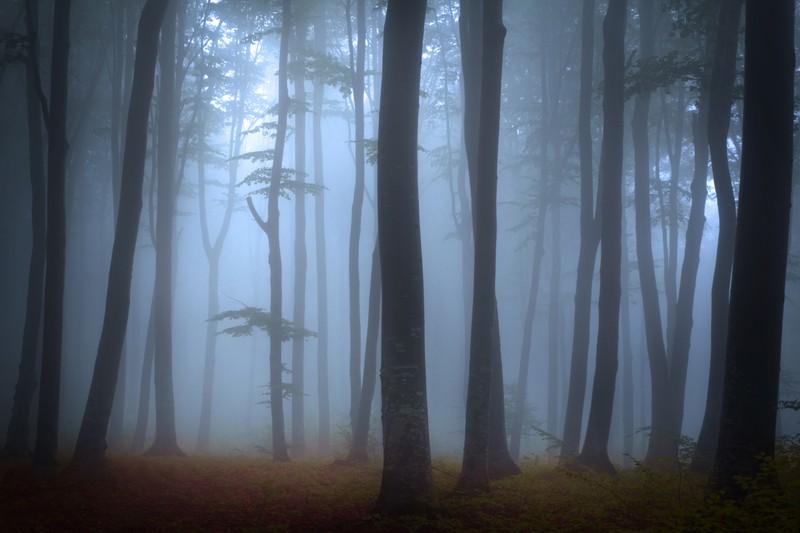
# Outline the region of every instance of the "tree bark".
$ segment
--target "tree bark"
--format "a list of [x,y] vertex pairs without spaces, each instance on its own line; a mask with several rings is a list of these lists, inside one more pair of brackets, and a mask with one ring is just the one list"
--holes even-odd
[[16,384],[11,414],[4,445],[0,457],[13,458],[29,458],[32,454],[30,443],[30,415],[37,386],[36,364],[39,347],[42,314],[46,250],[46,193],[42,135],[42,112],[39,99],[41,88],[39,84],[37,55],[33,52],[39,45],[37,30],[38,26],[38,2],[27,0],[26,7],[27,43],[29,52],[26,64],[26,100],[29,174],[31,187],[31,212],[32,244],[28,275],[25,319],[18,377]]
[[594,270],[599,241],[598,220],[594,212],[591,124],[591,112],[595,0],[584,0],[582,10],[580,86],[578,128],[580,163],[580,244],[576,280],[573,328],[573,340],[570,363],[570,373],[561,456],[562,463],[570,461],[578,455],[586,389],[588,354],[590,338],[591,299]]
[[55,4],[51,64],[50,102],[46,123],[48,127],[46,255],[44,298],[42,357],[36,439],[33,454],[33,467],[42,474],[53,474],[57,465],[56,456],[58,445],[58,434],[62,349],[63,306],[64,290],[66,238],[65,183],[68,144],[66,131],[68,79],[69,75],[68,66],[70,40],[70,0],[57,0]]
[[719,434],[711,478],[713,487],[726,490],[735,497],[746,493],[737,482],[737,476],[753,476],[761,470],[764,460],[774,458],[776,419],[780,370],[782,325],[790,216],[793,151],[794,65],[794,1],[778,0],[769,3],[745,2],[745,37],[744,112],[739,208],[731,286],[730,314]]
[[142,190],[147,141],[147,122],[153,90],[159,31],[169,0],[148,0],[142,11],[138,30],[133,84],[126,128],[126,138],[122,166],[119,209],[109,275],[105,314],[90,390],[73,458],[73,464],[81,469],[103,464],[106,446],[105,439],[112,407],[130,307],[131,276],[142,205]]
[[732,0],[720,3],[717,35],[709,91],[708,116],[708,143],[718,210],[719,226],[715,266],[711,292],[711,336],[710,363],[705,412],[691,468],[699,472],[707,472],[711,469],[719,428],[719,418],[726,347],[729,293],[736,221],[736,208],[729,165],[727,144],[733,86],[735,79],[738,43],[742,6],[742,0]]
[[426,6],[426,0],[389,0],[384,31],[383,73],[378,144],[378,221],[382,276],[382,366],[381,373],[384,462],[380,490],[374,511],[383,515],[397,515],[427,512],[437,507],[432,483],[425,366],[423,273],[419,220],[417,172],[417,140],[422,43]]
[[609,0],[608,10],[604,22],[604,41],[603,60],[605,75],[603,98],[604,125],[600,164],[600,184],[602,199],[600,285],[598,309],[599,313],[597,348],[597,358],[586,437],[579,459],[580,463],[601,472],[614,473],[615,469],[608,456],[608,444],[618,362],[621,256],[621,213],[624,94],[625,30],[627,14],[627,0]]

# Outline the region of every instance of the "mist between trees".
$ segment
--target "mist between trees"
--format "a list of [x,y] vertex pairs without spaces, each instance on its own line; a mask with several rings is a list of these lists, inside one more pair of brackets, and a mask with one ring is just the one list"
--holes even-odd
[[[755,469],[732,458],[774,452],[774,435],[797,434],[797,402],[800,343],[800,224],[788,205],[800,195],[792,149],[797,147],[793,2],[694,0],[319,1],[168,0],[17,2],[0,6],[0,250],[0,419],[7,456],[31,456],[38,469],[52,472],[58,450],[74,450],[77,466],[102,462],[106,448],[166,455],[201,452],[265,453],[279,461],[313,456],[386,459],[379,507],[391,513],[436,501],[430,493],[430,456],[464,457],[461,488],[487,488],[489,479],[514,474],[520,461],[533,457],[610,472],[638,461],[656,464],[690,458],[693,469],[716,472],[722,486],[734,474]],[[737,433],[729,417],[753,417],[751,432]],[[769,103],[765,122],[747,116],[755,102]],[[763,43],[765,30],[780,35],[780,43]]]

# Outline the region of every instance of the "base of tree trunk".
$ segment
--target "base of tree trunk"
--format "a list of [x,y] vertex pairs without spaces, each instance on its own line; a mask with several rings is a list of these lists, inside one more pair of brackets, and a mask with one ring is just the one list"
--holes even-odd
[[0,459],[4,460],[25,459],[32,459],[33,454],[31,449],[27,442],[19,442],[9,439],[0,452]]
[[617,475],[616,469],[606,453],[588,453],[584,452],[579,455],[576,462],[572,464],[573,467],[577,466],[578,468],[582,467],[590,469],[598,473],[613,475]]
[[158,443],[156,442],[142,455],[152,457],[186,457],[186,454],[174,443]]
[[508,451],[506,451],[496,454],[491,454],[490,452],[488,467],[489,475],[489,479],[494,481],[521,474],[522,472],[520,468],[512,459]]

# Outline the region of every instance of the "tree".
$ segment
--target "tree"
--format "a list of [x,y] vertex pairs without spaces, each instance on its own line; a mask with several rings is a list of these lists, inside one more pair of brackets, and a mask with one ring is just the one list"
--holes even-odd
[[583,0],[581,27],[581,53],[578,134],[580,165],[580,242],[574,302],[573,341],[571,354],[570,373],[564,427],[563,445],[561,451],[562,461],[574,458],[578,454],[586,388],[588,351],[589,347],[592,285],[599,237],[597,218],[594,212],[591,124],[591,106],[595,0]]
[[46,263],[44,293],[42,356],[37,431],[33,455],[33,466],[38,472],[51,474],[57,465],[56,454],[58,443],[58,435],[62,349],[62,340],[66,239],[65,181],[68,144],[66,133],[71,0],[58,0],[55,4],[53,16],[53,34],[51,64],[50,105],[45,115],[48,132],[46,235]]
[[782,325],[789,231],[793,156],[794,74],[794,1],[778,0],[769,3],[745,2],[745,37],[744,114],[738,224],[736,234],[731,289],[726,358],[719,432],[712,472],[712,485],[737,496],[743,493],[737,482],[737,476],[753,476],[759,472],[764,460],[774,457],[776,419],[780,370]]
[[579,457],[579,463],[602,472],[613,473],[615,468],[610,461],[607,450],[613,404],[618,358],[621,258],[621,205],[624,92],[625,32],[627,13],[627,0],[610,0],[603,26],[603,61],[605,76],[603,92],[603,136],[600,161],[601,229],[600,287],[598,309],[599,316],[596,364],[591,405],[584,444]]
[[148,0],[142,10],[138,28],[133,81],[126,130],[118,216],[109,274],[105,314],[90,390],[73,457],[73,464],[83,468],[99,463],[105,458],[105,437],[109,422],[130,307],[131,276],[142,205],[142,188],[147,142],[147,124],[154,83],[159,31],[169,0]]
[[417,139],[422,42],[427,1],[423,0],[389,0],[384,31],[383,73],[378,144],[378,225],[382,274],[382,360],[381,379],[384,463],[380,490],[375,509],[379,514],[390,515],[426,512],[436,506],[432,483],[426,388],[424,331],[424,302],[417,178]]
[[[349,273],[350,375],[350,413],[351,431],[355,430],[361,382],[360,362],[361,354],[361,333],[359,251],[364,192],[365,170],[364,107],[364,75],[366,28],[365,0],[356,0],[356,17],[358,43],[354,54],[352,43],[352,31],[348,31],[349,36],[350,60],[355,118],[355,182],[352,208],[348,259],[349,263]],[[347,27],[351,28],[350,11],[351,2],[347,2]]]
[[25,5],[26,9],[27,42],[28,52],[25,64],[26,72],[26,106],[28,129],[28,158],[31,189],[31,211],[32,245],[28,274],[26,309],[18,377],[15,390],[11,416],[7,430],[5,443],[0,455],[7,457],[27,457],[31,456],[29,423],[33,399],[37,385],[36,368],[42,308],[43,282],[45,270],[46,236],[46,193],[42,138],[42,111],[39,98],[42,89],[39,81],[37,52],[39,41],[37,33],[38,21],[38,2],[28,0]]
[[157,162],[158,166],[156,248],[155,312],[154,337],[155,346],[154,371],[156,425],[155,440],[146,455],[184,455],[177,444],[172,369],[172,331],[173,307],[172,280],[174,219],[175,213],[175,164],[177,143],[176,66],[176,32],[178,5],[177,0],[169,5],[165,15],[161,35],[161,50],[159,54],[160,80],[158,114],[158,143]]
[[[291,0],[283,0],[278,75],[278,120],[269,181],[267,222],[263,221],[254,208],[252,199],[248,196],[248,206],[253,216],[268,238],[270,279],[270,314],[274,317],[282,317],[282,266],[280,246],[279,215],[278,203],[280,196],[289,101],[287,77],[288,50],[292,24]],[[281,336],[270,334],[269,364],[270,384],[270,403],[272,426],[272,453],[274,462],[290,461],[285,436],[285,427],[283,407],[282,358],[282,341]]]
[[460,490],[489,491],[488,462],[488,427],[492,366],[493,338],[496,325],[495,283],[497,223],[496,208],[497,184],[497,157],[499,137],[500,101],[504,40],[506,31],[502,21],[502,1],[483,1],[480,109],[476,180],[474,208],[475,255],[472,320],[464,450],[461,474],[456,488]]
[[711,467],[718,434],[727,329],[730,280],[733,254],[736,219],[736,208],[728,158],[728,135],[733,88],[736,72],[737,51],[742,7],[742,0],[720,1],[714,56],[710,81],[708,112],[708,144],[711,161],[719,222],[716,259],[711,291],[711,343],[709,377],[705,411],[695,454],[691,466],[694,471],[708,472]]

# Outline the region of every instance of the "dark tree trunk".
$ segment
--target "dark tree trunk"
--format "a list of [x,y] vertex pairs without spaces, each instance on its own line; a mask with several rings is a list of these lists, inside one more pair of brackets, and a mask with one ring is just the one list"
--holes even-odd
[[130,450],[137,453],[144,451],[150,408],[153,362],[154,358],[155,346],[154,332],[155,328],[155,286],[153,291],[145,340],[145,349],[143,355],[141,372],[140,377],[139,396],[137,406],[137,419],[131,443]]
[[81,469],[102,463],[105,457],[105,438],[111,412],[129,313],[131,280],[135,250],[142,205],[142,189],[147,140],[147,123],[153,89],[159,30],[169,0],[148,0],[142,11],[138,29],[133,84],[126,128],[126,137],[122,168],[119,209],[109,275],[104,322],[98,349],[91,386],[72,462]]
[[[349,364],[350,386],[350,414],[351,432],[355,431],[361,382],[361,333],[359,251],[364,192],[365,172],[364,119],[364,72],[366,29],[365,18],[365,0],[356,0],[357,42],[355,55],[352,48],[352,36],[348,41],[350,45],[350,65],[352,80],[355,117],[355,181],[349,242],[349,297],[350,351]],[[348,2],[348,28],[350,27],[349,4]]]
[[[293,323],[295,327],[305,328],[306,283],[307,267],[305,194],[296,194],[295,201],[294,281],[295,285],[293,307]],[[292,341],[292,393],[291,398],[292,420],[292,448],[295,456],[302,457],[306,454],[304,406],[304,394],[305,338],[297,338]],[[297,69],[298,75],[294,78],[295,101],[295,160],[296,180],[301,184],[305,183],[306,163],[306,96],[304,71]],[[305,20],[297,20],[295,30],[295,42],[298,50],[304,50],[307,27]],[[295,54],[295,62],[302,62],[302,51]]]
[[355,429],[349,454],[348,459],[352,461],[368,461],[368,440],[372,405],[376,385],[379,323],[380,319],[381,287],[380,256],[379,243],[376,241],[372,257],[368,311],[368,317],[363,378]]
[[70,26],[70,0],[55,1],[51,64],[50,102],[47,119],[48,133],[46,244],[46,264],[44,297],[42,358],[36,440],[33,453],[33,465],[36,470],[45,474],[53,473],[57,465],[56,456],[58,442],[59,404],[61,372],[63,312],[66,236],[65,190],[66,163],[68,147],[66,128]]
[[745,62],[744,113],[739,208],[731,286],[730,314],[719,435],[712,472],[712,485],[737,497],[743,494],[736,477],[757,475],[766,459],[774,458],[776,419],[780,370],[782,325],[790,216],[793,154],[794,2],[790,0],[777,0],[773,2],[745,2]]
[[46,193],[42,135],[42,112],[39,99],[40,88],[38,76],[38,63],[35,52],[39,45],[37,32],[38,24],[38,1],[28,0],[26,6],[27,43],[29,52],[26,64],[26,104],[28,133],[28,159],[31,188],[31,210],[32,244],[28,275],[26,309],[18,378],[16,384],[10,420],[7,430],[5,443],[0,456],[10,458],[27,458],[31,456],[30,437],[30,418],[34,394],[37,387],[36,364],[39,348],[46,247]]
[[580,93],[578,124],[578,133],[580,160],[580,244],[576,280],[573,329],[573,340],[570,367],[570,375],[565,418],[563,442],[561,453],[562,461],[570,461],[578,454],[586,389],[588,353],[589,347],[592,285],[599,238],[594,211],[591,124],[591,111],[595,0],[584,0],[582,15]]
[[630,262],[628,250],[628,243],[626,217],[626,212],[623,207],[622,216],[622,226],[623,230],[622,241],[621,302],[620,318],[621,322],[623,372],[622,381],[622,411],[623,433],[622,437],[623,447],[623,466],[628,467],[632,464],[634,432],[634,405],[633,396],[634,392],[633,373],[633,352],[631,342],[630,294]]
[[[320,194],[315,199],[315,231],[318,321],[317,326],[317,378],[319,422],[318,451],[322,454],[327,454],[330,449],[330,415],[328,377],[328,301],[327,278],[327,261],[325,227],[325,194]],[[314,159],[314,183],[320,187],[324,186],[324,173],[321,124],[324,98],[324,81],[318,77],[314,82],[312,127],[313,131]],[[326,29],[324,7],[320,4],[321,13],[318,13],[314,21],[315,49],[319,54],[326,49],[325,38]]]
[[600,162],[600,193],[602,200],[600,278],[600,287],[598,308],[599,316],[597,348],[597,358],[586,437],[579,459],[580,463],[602,472],[614,473],[615,469],[608,456],[608,444],[618,362],[621,256],[621,213],[624,93],[625,31],[627,12],[627,0],[609,0],[608,10],[604,22],[604,41],[603,60],[605,76],[603,95],[604,128]]
[[417,163],[419,96],[423,33],[426,7],[426,0],[389,0],[384,31],[384,44],[378,148],[378,221],[382,276],[382,365],[381,374],[384,462],[380,490],[374,511],[384,515],[394,515],[427,512],[437,506],[432,481],[425,366],[423,271],[419,222]]
[[711,469],[718,433],[726,348],[729,292],[736,220],[736,208],[729,165],[727,144],[733,84],[735,79],[738,41],[743,0],[731,0],[721,3],[709,92],[708,129],[708,142],[718,209],[719,227],[715,267],[711,292],[711,341],[709,377],[705,412],[691,468],[696,471],[707,472]]
[[506,30],[502,21],[502,0],[484,3],[482,17],[482,39],[481,88],[478,141],[474,211],[475,251],[470,359],[464,447],[461,475],[456,486],[458,490],[489,491],[488,462],[488,430],[493,344],[496,322],[495,279],[496,261],[497,217],[496,213],[497,169],[503,48]]
[[155,341],[154,378],[156,420],[154,441],[146,455],[184,455],[177,444],[172,367],[172,320],[173,306],[172,299],[173,241],[175,206],[175,159],[177,143],[176,66],[176,25],[178,6],[177,0],[168,6],[161,32],[161,49],[159,55],[160,80],[158,110],[158,165],[156,246],[155,315],[154,337]]

